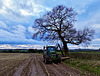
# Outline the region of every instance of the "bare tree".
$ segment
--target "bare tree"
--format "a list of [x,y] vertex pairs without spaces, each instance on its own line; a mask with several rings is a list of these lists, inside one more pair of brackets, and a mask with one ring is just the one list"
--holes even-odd
[[46,41],[50,40],[48,41],[53,40],[60,40],[63,44],[65,52],[65,57],[68,53],[68,47],[67,45],[68,43],[78,45],[82,43],[89,43],[92,39],[94,32],[95,31],[87,28],[86,28],[82,30],[78,30],[78,31],[73,27],[74,25],[72,24],[76,21],[75,18],[77,14],[77,13],[73,11],[73,8],[68,8],[62,5],[58,5],[58,6],[52,9],[52,11],[47,12],[47,13],[40,18],[39,18],[35,20],[33,28],[36,28],[37,29],[36,33],[33,34],[33,39],[36,39],[38,37],[43,40],[48,40]]

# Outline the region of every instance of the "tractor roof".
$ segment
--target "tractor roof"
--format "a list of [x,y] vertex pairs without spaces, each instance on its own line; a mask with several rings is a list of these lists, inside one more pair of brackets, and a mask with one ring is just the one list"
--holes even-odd
[[54,46],[46,46],[49,47],[56,47]]

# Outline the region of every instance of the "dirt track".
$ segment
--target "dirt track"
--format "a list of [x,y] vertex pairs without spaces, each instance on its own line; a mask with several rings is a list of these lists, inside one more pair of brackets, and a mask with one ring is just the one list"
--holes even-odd
[[15,72],[13,76],[80,76],[80,72],[62,63],[60,64],[53,64],[55,63],[48,64],[44,64],[42,60],[42,56],[35,54],[34,54],[24,62],[25,63],[20,66],[19,67],[17,71]]

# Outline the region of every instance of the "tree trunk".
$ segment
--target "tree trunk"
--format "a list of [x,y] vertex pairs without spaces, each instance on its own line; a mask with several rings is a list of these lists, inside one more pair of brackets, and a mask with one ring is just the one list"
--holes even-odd
[[64,48],[65,56],[69,56],[68,52],[68,50],[69,52],[68,47],[66,42],[63,42],[64,47],[63,45]]
[[61,42],[62,41],[65,54],[65,56],[69,56],[68,52],[68,48],[67,44],[64,39],[64,37],[62,37],[60,31],[58,31],[59,38],[61,38]]
[[64,52],[65,52],[65,56],[69,56],[68,52],[69,52],[67,44],[64,40],[64,38],[61,38],[63,44]]

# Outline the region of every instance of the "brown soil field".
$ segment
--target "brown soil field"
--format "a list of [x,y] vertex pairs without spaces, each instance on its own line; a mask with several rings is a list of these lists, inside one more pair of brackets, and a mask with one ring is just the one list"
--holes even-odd
[[43,60],[41,55],[37,54],[35,54],[29,53],[31,54],[25,53],[0,53],[0,76],[82,76],[80,71],[71,67],[70,67],[67,65],[63,63],[58,64],[52,63],[48,64],[44,64]]

